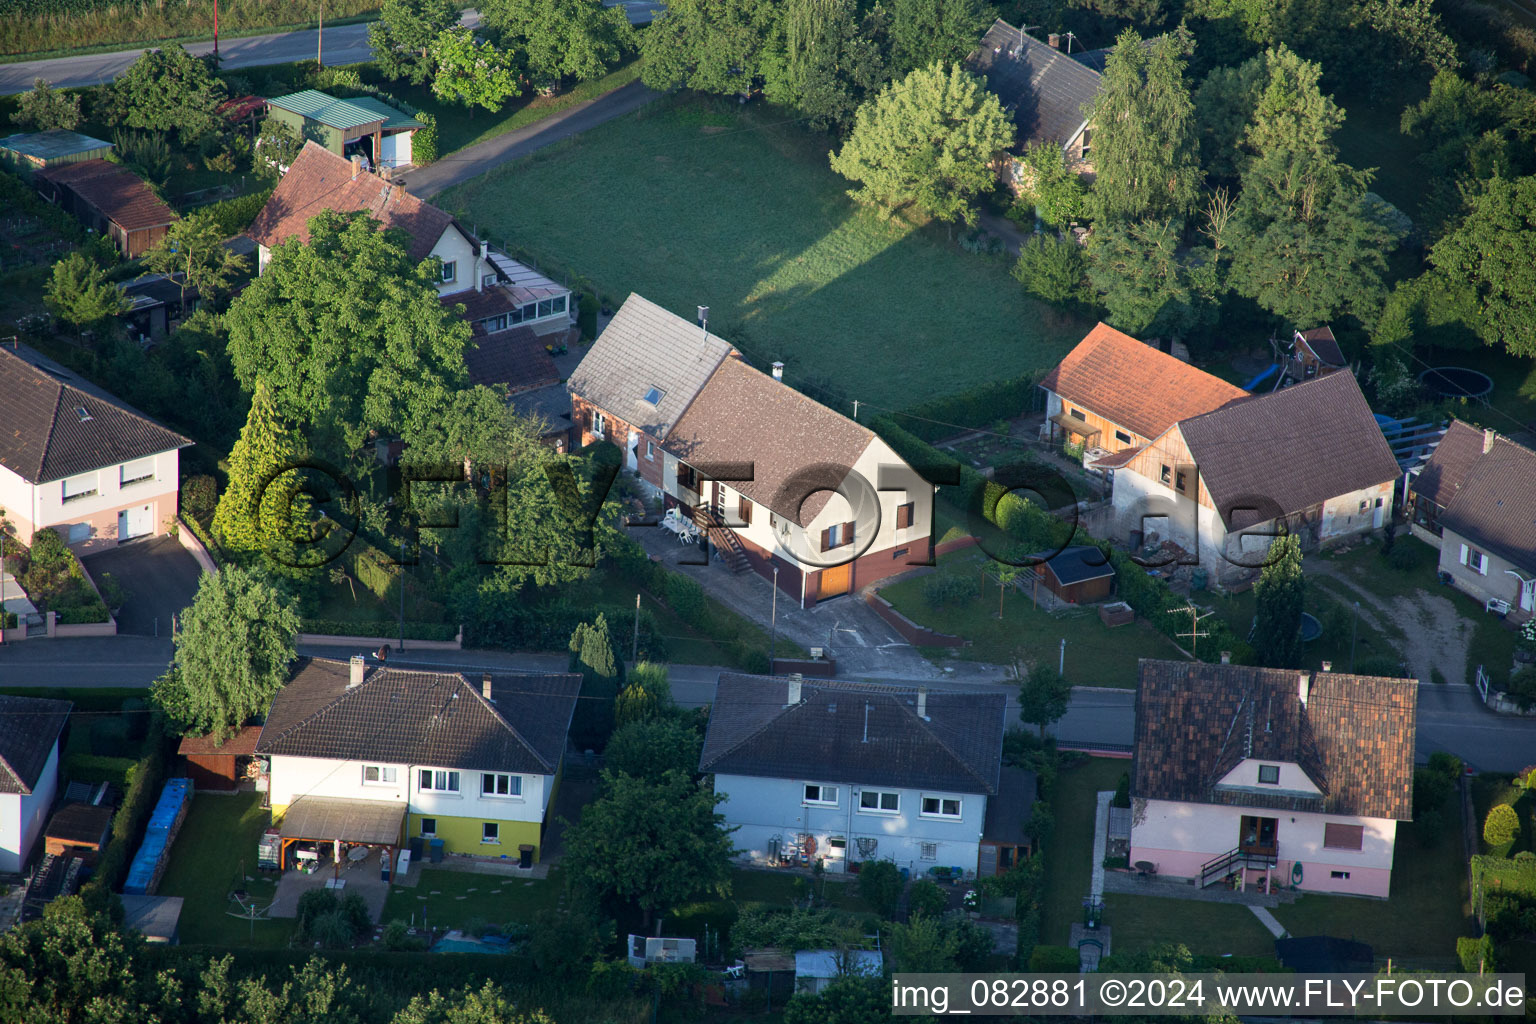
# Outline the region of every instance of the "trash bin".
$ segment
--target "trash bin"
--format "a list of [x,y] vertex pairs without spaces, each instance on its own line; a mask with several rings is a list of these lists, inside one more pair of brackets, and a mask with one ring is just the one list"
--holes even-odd
[[381,870],[381,881],[389,882],[391,875],[391,863],[388,849],[382,851],[380,856]]
[[519,867],[523,869],[530,869],[533,865],[533,858],[535,847],[529,844],[523,844],[519,846]]
[[430,839],[430,861],[435,864],[439,863],[443,860],[444,852],[444,840],[437,838]]
[[412,860],[417,861],[421,861],[424,850],[425,839],[420,836],[414,836],[409,839],[408,846]]

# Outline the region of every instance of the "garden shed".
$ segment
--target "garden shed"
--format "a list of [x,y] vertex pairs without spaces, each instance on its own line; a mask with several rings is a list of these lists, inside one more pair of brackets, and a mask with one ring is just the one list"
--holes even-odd
[[[1052,556],[1040,568],[1041,576],[1047,588],[1064,601],[1075,604],[1088,603],[1101,600],[1111,595],[1115,571],[1098,547],[1091,545],[1079,545],[1066,548]],[[1041,553],[1035,557],[1045,557],[1047,553]]]
[[109,805],[98,805],[77,802],[66,804],[52,816],[44,830],[45,853],[54,855],[75,854],[88,864],[94,864],[97,856],[108,840],[115,808]]
[[123,894],[120,898],[124,911],[124,925],[127,930],[139,932],[145,942],[157,944],[177,944],[179,940],[179,921],[184,901],[183,897],[136,895]]
[[372,97],[341,99],[316,90],[304,90],[268,100],[270,115],[290,125],[301,139],[316,141],[337,156],[348,157],[359,151],[376,167],[397,168],[411,163],[411,138],[415,131],[426,126],[420,121]]
[[986,877],[1005,873],[1031,854],[1033,841],[1027,831],[1038,793],[1038,782],[1035,772],[1007,765],[1001,771],[998,795],[988,801],[978,852],[977,876]]
[[185,775],[193,780],[197,790],[232,791],[236,789],[252,756],[262,731],[262,726],[248,726],[229,737],[222,743],[214,743],[209,736],[183,738],[178,749],[178,754],[187,760]]
[[29,181],[33,172],[47,168],[107,157],[113,147],[112,143],[72,131],[52,130],[42,132],[14,134],[0,141],[0,162]]
[[71,213],[90,229],[109,236],[125,258],[135,259],[159,243],[179,216],[136,174],[119,164],[95,158],[77,162],[46,167],[37,171],[34,181],[44,198]]

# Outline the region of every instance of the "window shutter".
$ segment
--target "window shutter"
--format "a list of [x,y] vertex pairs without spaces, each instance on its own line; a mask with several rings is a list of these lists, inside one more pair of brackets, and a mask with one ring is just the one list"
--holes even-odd
[[829,527],[823,530],[821,536],[821,550],[824,552],[831,549],[831,539],[832,529]]
[[1363,826],[1331,823],[1325,823],[1324,848],[1348,850],[1363,850]]
[[853,544],[855,539],[854,528],[854,522],[849,522],[844,525],[842,540],[844,544]]
[[1468,547],[1465,543],[1460,545],[1459,560],[1460,564],[1465,565],[1468,563]]

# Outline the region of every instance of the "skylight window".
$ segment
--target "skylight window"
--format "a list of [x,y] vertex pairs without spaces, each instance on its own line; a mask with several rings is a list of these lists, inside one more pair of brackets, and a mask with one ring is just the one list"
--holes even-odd
[[645,394],[644,399],[647,403],[657,406],[664,396],[664,392],[652,386]]
[[89,412],[82,406],[76,406],[75,411],[81,423],[86,422],[91,420],[92,418]]

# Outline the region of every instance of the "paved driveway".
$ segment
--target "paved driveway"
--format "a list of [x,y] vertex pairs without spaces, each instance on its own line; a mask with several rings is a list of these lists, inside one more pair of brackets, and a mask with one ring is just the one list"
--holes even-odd
[[86,557],[82,561],[94,579],[99,580],[103,573],[110,573],[128,592],[128,600],[117,617],[119,634],[170,637],[173,616],[178,616],[193,600],[202,571],[193,557],[172,537],[162,536],[120,545],[115,549]]

